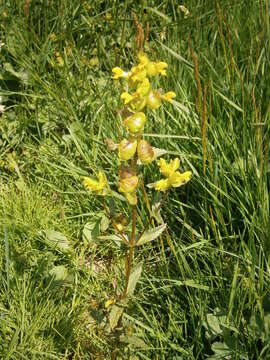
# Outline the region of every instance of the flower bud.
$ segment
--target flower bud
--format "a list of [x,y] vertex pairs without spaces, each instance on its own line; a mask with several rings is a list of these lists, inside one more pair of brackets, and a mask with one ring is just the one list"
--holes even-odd
[[121,161],[122,160],[128,160],[132,159],[136,151],[137,146],[137,142],[136,140],[132,141],[131,140],[123,139],[120,143],[118,147],[118,155]]
[[126,218],[123,214],[119,214],[115,217],[114,222],[116,227],[118,231],[122,232],[128,223],[128,221],[127,216]]
[[137,152],[139,160],[143,163],[141,164],[147,164],[151,163],[154,158],[154,152],[150,144],[145,140],[140,140],[137,147]]
[[127,117],[124,121],[124,123],[127,128],[130,132],[135,134],[141,131],[143,128],[146,121],[146,117],[144,113],[143,112],[139,112]]
[[150,92],[147,98],[147,104],[150,108],[155,109],[159,108],[161,104],[161,94],[159,92],[155,91],[150,91]]

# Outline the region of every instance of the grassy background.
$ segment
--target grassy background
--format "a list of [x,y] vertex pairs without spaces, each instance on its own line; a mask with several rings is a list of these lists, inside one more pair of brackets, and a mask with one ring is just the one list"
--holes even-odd
[[[170,231],[154,244],[144,246],[136,259],[144,258],[144,272],[125,320],[130,332],[137,332],[146,345],[139,347],[130,345],[122,358],[150,359],[268,359],[270,355],[269,257],[270,253],[269,180],[269,2],[265,0],[187,1],[190,16],[185,17],[177,1],[139,1],[135,7],[134,1],[30,1],[27,9],[23,0],[0,2],[0,30],[2,47],[0,53],[0,102],[7,107],[0,119],[0,335],[0,359],[109,359],[111,354],[110,339],[102,327],[106,300],[118,295],[123,284],[124,263],[119,248],[112,241],[94,245],[84,236],[86,224],[99,215],[102,208],[99,199],[86,193],[82,186],[81,177],[104,168],[113,185],[117,171],[116,160],[103,144],[106,138],[118,139],[122,132],[117,112],[121,105],[119,99],[120,88],[112,83],[111,70],[116,64],[128,68],[135,62],[135,30],[130,12],[135,10],[140,21],[150,23],[148,54],[152,59],[166,61],[169,65],[168,76],[160,81],[159,87],[177,92],[176,102],[148,114],[149,120],[145,132],[152,145],[167,149],[172,156],[180,156],[183,170],[193,169],[194,177],[186,187],[171,192],[162,214]],[[159,178],[154,164],[145,170],[146,183]],[[118,202],[118,211],[127,212],[126,203]],[[141,222],[145,223],[147,214],[140,211]],[[60,238],[62,246],[54,246]]]

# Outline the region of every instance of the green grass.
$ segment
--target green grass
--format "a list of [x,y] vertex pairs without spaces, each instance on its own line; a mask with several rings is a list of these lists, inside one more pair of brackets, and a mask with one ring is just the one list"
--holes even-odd
[[[117,177],[117,160],[104,143],[106,137],[117,141],[122,134],[118,112],[121,105],[119,97],[120,87],[114,84],[111,77],[112,66],[120,65],[127,68],[135,62],[135,32],[130,11],[135,10],[140,21],[150,23],[148,52],[153,59],[166,61],[169,65],[167,77],[161,79],[159,87],[177,92],[176,101],[148,114],[149,120],[145,132],[152,145],[167,149],[170,155],[180,157],[182,170],[192,169],[194,175],[190,183],[183,188],[171,191],[161,214],[170,231],[155,242],[144,246],[135,258],[144,261],[143,275],[123,321],[147,344],[141,348],[130,345],[123,357],[132,359],[266,359],[270,358],[269,327],[270,322],[269,283],[270,236],[269,191],[269,110],[269,1],[224,0],[219,2],[190,0],[187,4],[191,16],[185,18],[176,1],[148,2],[140,1],[136,7],[132,1],[59,1],[29,2],[28,14],[24,14],[24,1],[14,0],[0,6],[1,17],[0,86],[1,103],[7,107],[0,120],[0,359],[109,359],[111,355],[111,340],[103,329],[106,300],[120,295],[123,284],[124,260],[117,245],[112,242],[91,243],[83,235],[84,226],[102,211],[102,204],[97,197],[87,194],[82,185],[81,177],[104,169],[112,185]],[[153,182],[158,176],[155,164],[144,169],[146,183]],[[126,203],[119,200],[116,211],[127,213]],[[140,211],[141,223],[147,222],[147,212]],[[98,57],[97,66],[89,61]],[[56,41],[51,40],[50,34],[55,34]],[[54,238],[62,239],[62,247]],[[59,53],[63,60],[63,67],[59,61]]]

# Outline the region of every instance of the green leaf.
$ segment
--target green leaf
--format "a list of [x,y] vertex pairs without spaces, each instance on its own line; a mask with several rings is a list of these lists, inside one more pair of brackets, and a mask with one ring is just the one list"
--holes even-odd
[[170,17],[166,15],[162,12],[158,10],[157,9],[157,8],[146,6],[146,9],[150,11],[159,16],[168,23],[171,23],[172,21]]
[[220,323],[219,318],[214,315],[210,313],[206,315],[206,320],[208,328],[208,330],[213,334],[211,335],[217,336],[223,332],[220,326]]
[[100,220],[100,230],[101,232],[105,232],[108,228],[110,224],[110,221],[107,216],[103,215]]
[[120,337],[120,341],[134,346],[138,348],[146,348],[147,346],[143,339],[140,338],[136,336],[131,336],[121,335]]
[[67,252],[71,250],[69,242],[66,236],[60,232],[52,230],[45,230],[41,231],[41,233],[44,237],[44,239],[47,245],[53,248],[63,252]]
[[101,220],[100,218],[98,219],[94,219],[93,221],[87,222],[84,226],[82,234],[83,236],[83,240],[84,240],[89,243],[95,243],[100,233],[100,226]]
[[109,317],[108,315],[109,322],[111,329],[115,329],[121,316],[122,316],[124,309],[124,307],[116,304],[114,304],[111,308],[111,309],[109,313]]
[[68,272],[65,266],[61,265],[57,266],[55,266],[49,271],[49,275],[53,277],[55,281],[64,281],[66,280],[68,276]]
[[4,63],[3,66],[5,70],[6,71],[10,74],[14,76],[14,77],[19,79],[25,83],[27,83],[28,79],[28,75],[27,73],[23,71],[18,71],[20,72],[15,71],[13,67],[10,63]]
[[127,294],[128,296],[132,296],[134,292],[136,285],[141,275],[142,269],[142,263],[138,263],[132,270],[130,276],[127,290]]
[[163,224],[159,226],[147,231],[145,231],[136,243],[136,246],[139,246],[151,241],[155,240],[156,238],[160,236],[165,229],[166,228],[166,224]]
[[162,225],[164,222],[161,215],[161,208],[162,196],[160,192],[157,192],[155,197],[152,203],[152,209],[151,207],[153,217],[154,217],[158,224]]
[[[233,353],[231,349],[224,343],[219,342],[215,342],[214,344],[213,342],[212,349],[211,347],[212,351],[216,354],[212,357],[209,358],[211,359],[226,359],[228,355],[233,355]],[[216,357],[217,356],[219,357]]]
[[[111,234],[111,235],[98,236],[98,240],[101,241],[114,241],[119,247],[120,245],[120,243],[124,243],[124,242],[121,236],[115,234]],[[124,234],[123,233],[123,237],[124,235],[128,243],[128,237]]]

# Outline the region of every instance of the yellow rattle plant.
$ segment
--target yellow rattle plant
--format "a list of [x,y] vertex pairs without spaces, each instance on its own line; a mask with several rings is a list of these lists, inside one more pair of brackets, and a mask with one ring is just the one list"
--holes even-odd
[[[134,253],[136,248],[159,237],[167,225],[163,223],[153,228],[148,228],[155,216],[154,211],[159,211],[169,189],[179,187],[185,184],[191,179],[192,174],[189,170],[183,173],[179,172],[180,162],[179,158],[175,158],[167,162],[164,158],[160,158],[157,162],[160,172],[164,178],[146,186],[163,193],[163,198],[157,209],[151,208],[140,170],[143,166],[148,166],[163,152],[153,147],[143,138],[143,130],[148,120],[147,110],[156,110],[161,106],[163,101],[171,103],[176,95],[173,91],[165,92],[153,88],[150,80],[154,77],[166,76],[168,66],[166,62],[161,61],[157,62],[150,60],[146,53],[139,51],[137,55],[138,63],[128,71],[116,67],[112,69],[114,81],[122,81],[124,90],[120,97],[123,102],[124,107],[122,123],[125,135],[125,139],[119,139],[119,143],[115,144],[110,141],[110,148],[115,151],[119,163],[118,176],[118,191],[125,197],[131,212],[131,228],[128,232],[126,218],[122,215],[114,216],[106,202],[106,197],[112,193],[104,172],[100,171],[97,180],[87,177],[83,180],[85,187],[90,191],[102,196],[105,210],[114,230],[113,239],[123,243],[125,251],[125,277],[123,289],[119,299],[106,303],[109,312],[107,326],[110,332],[122,331],[122,317],[129,298],[132,296],[142,271],[142,263],[134,265]],[[137,207],[143,206],[145,201],[150,212],[149,220],[144,229],[137,231]],[[113,353],[115,358],[118,351],[116,347]]]

